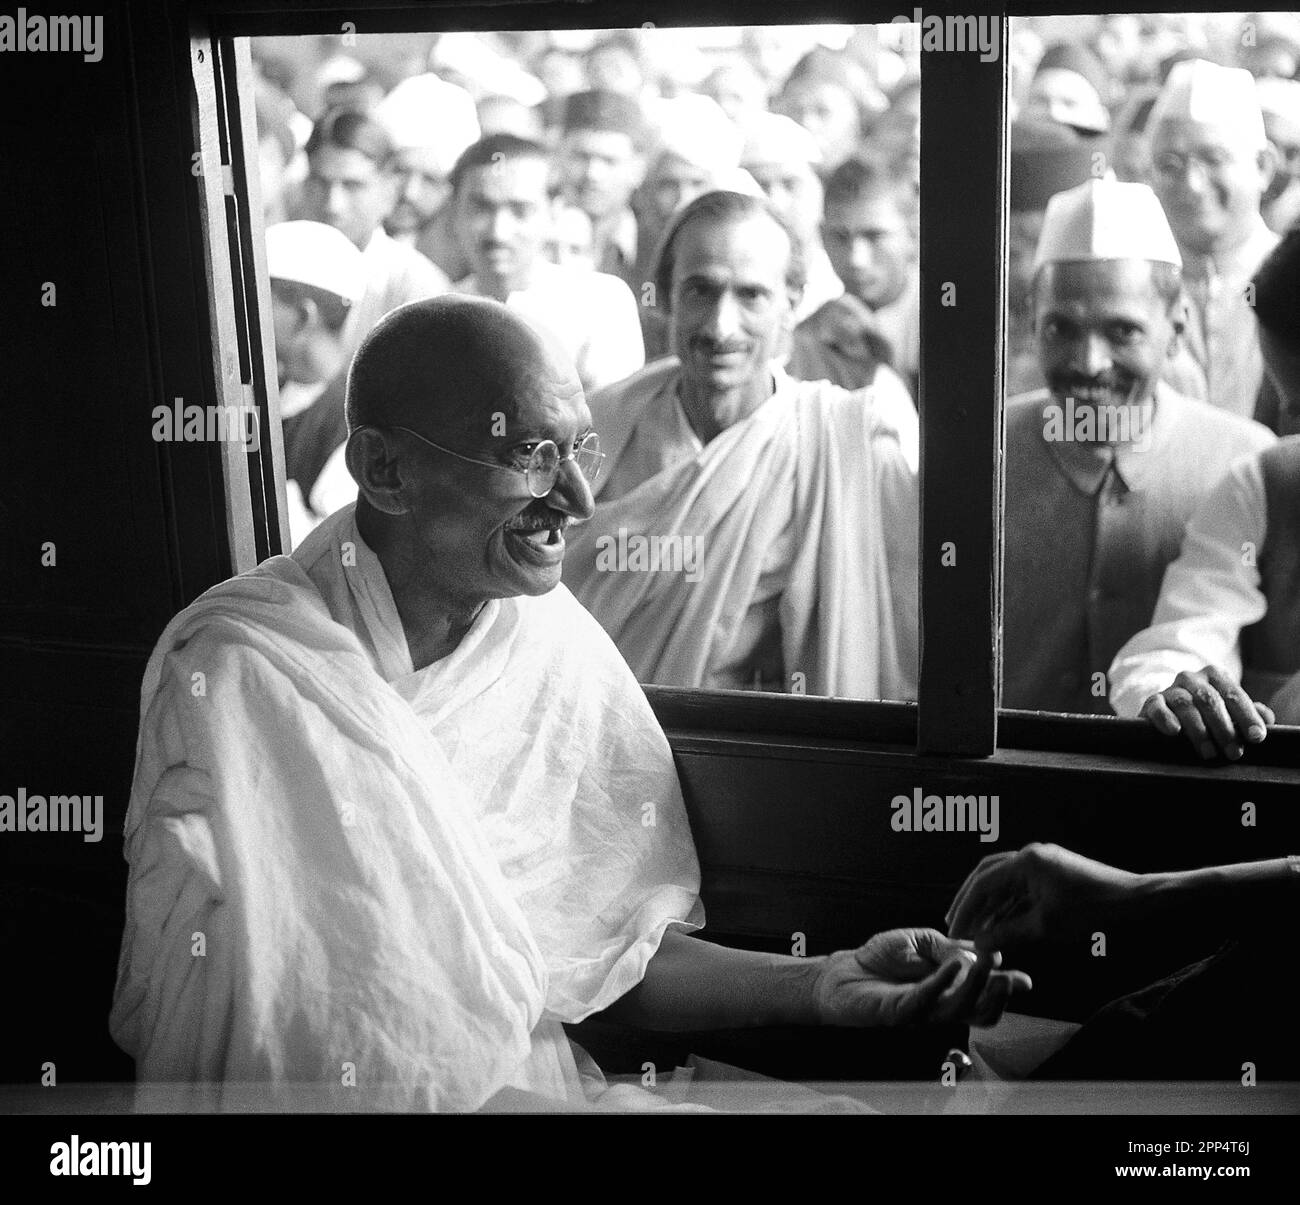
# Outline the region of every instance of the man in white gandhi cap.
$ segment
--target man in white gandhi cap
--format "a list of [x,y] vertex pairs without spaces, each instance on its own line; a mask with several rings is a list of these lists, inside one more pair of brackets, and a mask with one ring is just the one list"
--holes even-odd
[[[268,225],[265,236],[279,391],[280,414],[290,432],[297,432],[303,417],[334,379],[346,371],[348,352],[345,335],[347,316],[365,293],[366,269],[363,253],[339,230],[323,223],[299,220]],[[304,473],[302,457],[288,457],[287,501],[292,542],[299,543],[333,506],[315,492],[320,480]]]
[[394,147],[390,167],[398,182],[396,200],[383,225],[394,239],[418,250],[446,274],[449,280],[458,280],[470,270],[469,261],[452,230],[450,173],[459,155],[481,136],[473,98],[465,90],[428,72],[400,81],[376,107],[372,115],[387,129]]
[[1195,507],[1237,457],[1267,447],[1275,438],[1264,426],[1181,395],[1160,379],[1183,329],[1179,249],[1155,194],[1145,185],[1098,178],[1051,197],[1034,260],[1032,303],[1038,359],[1047,388],[1007,401],[1004,705],[1012,708],[1108,713],[1106,671],[1119,646],[1150,621],[1165,568],[1177,555],[1185,526]]
[[[1180,557],[1167,569],[1151,624],[1122,647],[1110,669],[1112,705],[1119,716],[1142,716],[1165,735],[1181,734],[1204,759],[1243,757],[1250,745],[1265,739],[1267,724],[1300,724],[1300,462],[1300,436],[1290,436],[1259,454],[1238,459],[1189,522]],[[1254,277],[1261,343],[1270,379],[1280,398],[1283,418],[1300,419],[1300,228],[1288,232]]]
[[670,354],[668,322],[664,309],[655,303],[654,269],[659,245],[674,213],[707,190],[733,187],[731,181],[738,171],[744,135],[715,102],[706,96],[685,95],[661,100],[650,109],[650,118],[657,135],[648,159],[646,175],[633,196],[632,207],[638,223],[637,254],[634,270],[634,291],[642,302],[639,308],[647,361]]
[[804,289],[794,314],[796,322],[803,321],[827,302],[841,296],[845,290],[823,245],[820,227],[823,211],[824,191],[818,171],[823,159],[815,138],[794,120],[781,114],[761,113],[750,118],[744,128],[745,140],[739,164],[754,177],[776,213],[795,232],[806,268]]
[[1176,389],[1238,415],[1253,417],[1264,371],[1249,290],[1250,278],[1279,241],[1261,216],[1261,200],[1273,174],[1277,155],[1269,144],[1254,81],[1245,69],[1222,67],[1204,60],[1190,60],[1175,65],[1156,101],[1148,123],[1152,184],[1165,210],[1182,258],[1189,317],[1181,351],[1164,376]]

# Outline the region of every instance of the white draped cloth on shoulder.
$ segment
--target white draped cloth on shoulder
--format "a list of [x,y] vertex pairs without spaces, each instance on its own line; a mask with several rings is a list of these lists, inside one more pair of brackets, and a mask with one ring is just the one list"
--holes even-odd
[[669,746],[639,687],[605,634],[563,586],[543,597],[488,601],[454,654],[415,673],[382,566],[358,535],[350,506],[327,520],[299,550],[213,588],[170,623],[149,662],[142,691],[142,721],[125,837],[130,870],[126,923],[111,1021],[113,1037],[136,1060],[138,1080],[213,1084],[217,1107],[238,1107],[236,1089],[255,1085],[260,1103],[294,1108],[316,1092],[334,1107],[471,1110],[509,1086],[581,1106],[604,1084],[560,1026],[604,1008],[638,983],[669,924],[700,925],[698,866]]
[[[851,393],[825,382],[795,382],[776,369],[774,395],[748,418],[730,427],[694,454],[672,463],[613,501],[598,498],[595,519],[569,532],[563,580],[609,633],[641,682],[707,687],[732,649],[751,605],[773,589],[779,590],[780,638],[787,690],[797,673],[807,693],[866,699],[915,699],[918,672],[917,489],[904,444],[914,433],[903,432],[889,409],[876,406],[871,388]],[[614,473],[650,406],[675,403],[676,360],[660,360],[592,404],[593,416]],[[661,556],[655,566],[616,563],[618,550],[654,544],[665,550],[696,547],[699,561],[690,574]]]

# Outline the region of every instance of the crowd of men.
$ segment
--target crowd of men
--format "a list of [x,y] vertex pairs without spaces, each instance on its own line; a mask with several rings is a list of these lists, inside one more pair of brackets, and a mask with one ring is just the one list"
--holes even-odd
[[[605,463],[595,488],[602,506],[569,541],[565,581],[604,626],[645,681],[906,699],[915,696],[919,326],[918,220],[919,104],[916,59],[886,48],[875,30],[860,30],[838,51],[812,41],[776,73],[742,46],[715,54],[691,89],[654,85],[639,30],[596,38],[564,93],[527,85],[503,44],[438,41],[426,66],[382,91],[336,61],[325,65],[324,102],[293,173],[264,177],[268,237],[294,543],[326,516],[357,498],[347,461],[346,382],[359,340],[382,314],[407,302],[452,292],[496,299],[559,343],[591,405]],[[287,101],[264,82],[259,104],[263,141],[275,142],[275,111],[288,123]],[[534,69],[556,75],[565,52],[545,43],[533,53]],[[635,558],[664,554],[676,571],[642,573]],[[485,430],[450,448],[467,456],[484,448]],[[887,93],[879,75],[886,58],[895,60]]]
[[[545,35],[443,35],[418,70],[384,87],[372,67],[338,55],[316,69],[314,95],[327,107],[310,125],[268,81],[259,94],[264,190],[294,539],[355,498],[344,404],[348,365],[380,316],[405,302],[452,292],[497,299],[557,342],[575,365],[604,455],[594,515],[570,531],[563,580],[605,628],[643,682],[908,699],[915,696],[919,325],[919,82],[917,56],[895,32],[860,27],[839,50],[816,44],[773,64],[772,42],[747,36],[677,69],[651,54],[645,30],[596,34],[581,52]],[[1013,38],[1006,448],[1004,706],[1127,715],[1173,707],[1204,748],[1225,752],[1223,690],[1209,691],[1207,668],[1284,683],[1300,666],[1287,641],[1244,670],[1235,641],[1198,633],[1259,623],[1258,590],[1291,591],[1273,527],[1267,545],[1258,501],[1235,544],[1252,548],[1232,598],[1187,586],[1183,535],[1223,522],[1217,486],[1242,457],[1257,457],[1297,428],[1280,375],[1284,336],[1267,359],[1256,277],[1299,210],[1299,33],[1256,16],[1215,30],[1190,18],[1153,17],[1136,33],[1116,17],[1047,45],[1023,22]],[[1214,618],[1186,617],[1189,595]],[[486,447],[476,431],[458,452]],[[1279,259],[1273,288],[1290,278]]]
[[1293,609],[1300,590],[1286,518],[1300,454],[1290,331],[1300,273],[1291,226],[1297,216],[1294,137],[1300,122],[1300,82],[1295,79],[1300,32],[1291,13],[1223,17],[1157,17],[1100,20],[1090,38],[1050,45],[1024,73],[1028,83],[1011,129],[1006,440],[1004,707],[1145,716],[1164,732],[1183,732],[1204,756],[1237,758],[1275,716],[1293,723],[1300,650]]

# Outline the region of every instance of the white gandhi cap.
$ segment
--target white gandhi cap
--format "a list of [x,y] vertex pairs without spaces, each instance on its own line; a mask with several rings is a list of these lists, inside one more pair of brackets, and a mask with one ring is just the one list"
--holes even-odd
[[650,102],[647,115],[656,132],[655,158],[670,153],[689,162],[721,171],[739,165],[744,139],[742,133],[711,98],[694,93]]
[[401,81],[374,108],[372,116],[384,126],[397,149],[419,148],[433,152],[439,169],[444,175],[449,174],[459,155],[481,137],[474,100],[464,89],[440,79],[432,73],[424,73]]
[[364,294],[366,273],[363,255],[348,238],[332,226],[310,221],[299,220],[273,224],[265,229],[268,274],[271,278],[304,284],[323,290],[355,303]]
[[1168,263],[1181,267],[1182,261],[1171,229],[1157,197],[1148,185],[1097,178],[1049,198],[1033,265],[1035,273],[1044,263],[1079,261],[1137,259]]
[[1175,64],[1157,98],[1149,118],[1147,129],[1153,137],[1162,122],[1182,121],[1223,130],[1235,140],[1254,150],[1265,145],[1265,131],[1254,79],[1246,69],[1224,67],[1206,60],[1196,59]]
[[784,163],[797,163],[818,164],[821,160],[820,150],[812,134],[788,116],[761,111],[747,119],[744,129],[745,138],[740,161],[741,166],[747,167],[751,164]]

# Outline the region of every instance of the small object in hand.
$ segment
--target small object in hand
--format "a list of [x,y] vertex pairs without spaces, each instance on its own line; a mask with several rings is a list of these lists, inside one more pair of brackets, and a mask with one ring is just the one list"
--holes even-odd
[[973,1067],[973,1063],[968,1054],[959,1048],[951,1048],[945,1056],[943,1067],[946,1070],[948,1064],[952,1064],[956,1071],[956,1075],[959,1080],[965,1073]]

